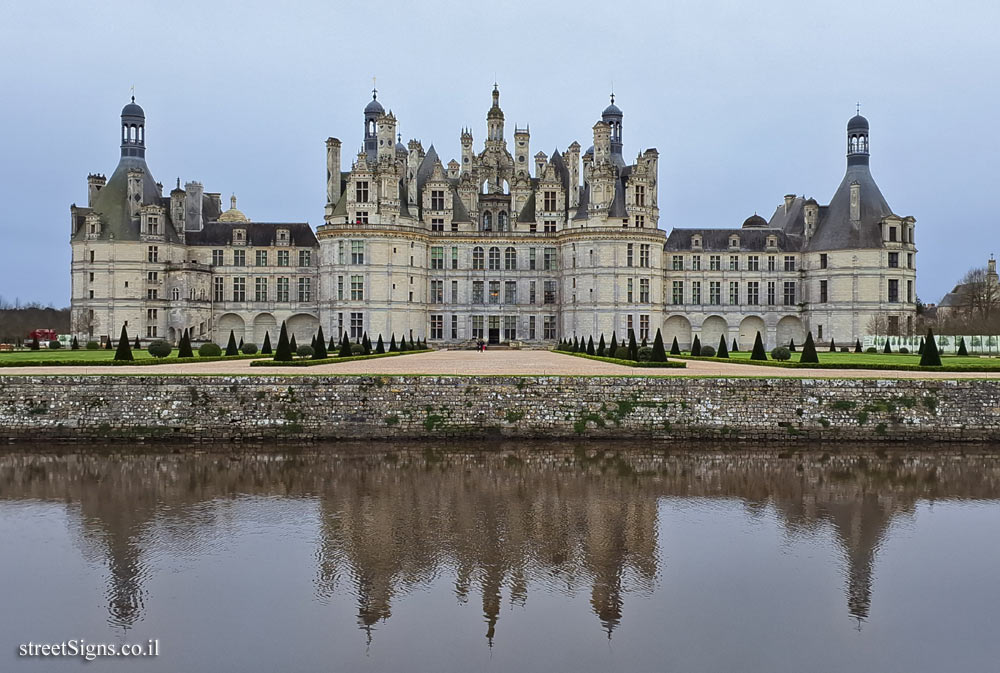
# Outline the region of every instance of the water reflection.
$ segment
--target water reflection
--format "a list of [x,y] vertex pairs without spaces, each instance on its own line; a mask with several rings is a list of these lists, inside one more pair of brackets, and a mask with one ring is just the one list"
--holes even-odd
[[63,502],[81,554],[106,566],[107,621],[126,630],[140,620],[151,597],[145,587],[157,565],[149,550],[154,546],[174,556],[202,553],[225,538],[230,527],[260,524],[236,521],[226,506],[247,496],[308,503],[316,515],[315,596],[323,602],[346,590],[357,603],[357,624],[371,638],[374,627],[391,618],[393,607],[409,593],[445,577],[453,582],[456,600],[481,602],[485,641],[493,645],[506,605],[524,605],[538,588],[570,595],[589,593],[590,608],[609,638],[625,616],[628,595],[655,591],[672,540],[658,540],[658,509],[667,499],[738,499],[750,513],[774,512],[789,537],[817,535],[830,529],[842,552],[846,610],[862,624],[871,610],[874,559],[891,525],[911,515],[918,500],[995,498],[1000,491],[1000,460],[991,456],[942,453],[696,452],[649,450],[606,452],[584,446],[533,448],[502,446],[473,451],[432,448],[386,452],[340,445],[285,453],[56,454],[11,452],[0,455],[0,500]]

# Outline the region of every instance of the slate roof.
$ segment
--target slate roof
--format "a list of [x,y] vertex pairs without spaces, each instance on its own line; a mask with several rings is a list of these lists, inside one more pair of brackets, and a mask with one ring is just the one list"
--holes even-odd
[[750,229],[736,228],[719,229],[709,228],[683,229],[673,228],[664,245],[664,251],[691,251],[691,237],[696,234],[702,236],[702,250],[713,252],[729,252],[729,237],[734,234],[740,238],[740,252],[765,252],[768,236],[777,236],[777,248],[781,251],[794,251],[799,249],[801,242],[799,237],[788,235],[779,229],[769,228],[754,228]]
[[[812,250],[829,250],[859,248],[883,248],[882,233],[878,222],[893,213],[874,180],[866,164],[848,165],[845,176],[827,207],[821,210],[817,230],[811,239],[808,248]],[[850,220],[850,187],[856,181],[860,187],[860,220],[857,224]]]
[[247,246],[273,246],[277,238],[277,230],[281,228],[289,230],[290,244],[294,246],[304,247],[309,246],[318,248],[318,241],[309,223],[274,223],[258,222],[234,223],[213,221],[206,223],[201,231],[189,231],[186,235],[186,241],[189,245],[212,246],[223,246],[232,244],[233,229],[245,229],[247,233]]
[[[165,229],[168,240],[177,241],[176,233],[169,221],[169,199],[164,199],[143,158],[135,157],[122,157],[112,176],[97,194],[93,206],[87,211],[99,214],[102,225],[100,239],[108,239],[113,236],[116,241],[140,240],[140,227],[138,219],[134,221],[130,218],[127,201],[128,181],[128,170],[135,168],[143,170],[142,197],[142,204],[166,205]],[[74,236],[79,241],[88,236],[81,226]]]

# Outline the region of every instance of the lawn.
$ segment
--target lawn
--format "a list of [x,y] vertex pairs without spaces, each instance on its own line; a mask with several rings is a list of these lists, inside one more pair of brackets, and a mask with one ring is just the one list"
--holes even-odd
[[[48,349],[7,352],[0,352],[0,363],[17,362],[62,361],[76,360],[83,361],[94,361],[113,360],[116,350],[75,350],[63,348],[64,349]],[[153,357],[145,350],[137,351],[134,347],[132,351],[134,359],[147,359]],[[177,351],[175,348],[170,357],[176,358]]]

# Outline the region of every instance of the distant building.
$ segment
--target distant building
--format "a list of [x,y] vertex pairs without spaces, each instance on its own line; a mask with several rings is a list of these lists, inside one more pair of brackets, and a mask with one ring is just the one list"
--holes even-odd
[[361,149],[343,172],[340,140],[328,138],[326,220],[315,233],[307,223],[252,223],[235,205],[223,212],[220,196],[192,181],[164,196],[145,163],[145,114],[133,101],[122,110],[121,160],[111,178],[88,176],[88,207],[71,206],[73,332],[84,338],[117,333],[127,322],[130,334],[175,341],[186,327],[198,338],[224,342],[230,334],[259,343],[285,320],[300,342],[322,325],[327,335],[419,337],[443,346],[478,339],[548,344],[565,337],[636,333],[638,339],[652,339],[657,329],[686,348],[696,334],[707,346],[735,339],[746,349],[760,330],[768,347],[813,333],[815,338],[853,344],[874,314],[887,318],[890,333],[912,333],[915,310],[914,218],[894,215],[869,172],[869,125],[859,114],[848,123],[848,168],[829,205],[788,194],[768,221],[756,214],[733,229],[673,229],[668,236],[659,226],[658,151],[645,148],[628,164],[623,155],[623,111],[612,101],[593,128],[593,145],[584,152],[576,141],[564,151],[530,153],[530,130],[516,128],[508,148],[498,88],[494,87],[482,149],[475,152],[472,130],[460,134],[461,159],[444,165],[432,145],[426,151],[417,139],[402,145],[395,116],[374,97],[364,109]]

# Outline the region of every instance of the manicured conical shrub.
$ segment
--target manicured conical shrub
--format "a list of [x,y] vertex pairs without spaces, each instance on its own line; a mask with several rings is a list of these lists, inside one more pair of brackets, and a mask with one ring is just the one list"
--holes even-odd
[[277,345],[273,359],[277,361],[287,362],[292,361],[294,352],[289,339],[285,322],[283,321],[281,326]]
[[241,337],[238,344],[238,351],[242,351],[242,349],[244,345],[244,341],[243,337]]
[[405,352],[410,349],[409,348],[406,341],[405,337],[405,333],[401,338],[400,342],[399,343],[399,351],[401,352]]
[[344,332],[341,340],[338,353],[338,357],[349,357],[352,355],[351,344],[347,332]]
[[681,351],[679,347],[679,344],[676,336],[674,336],[672,342],[670,353],[672,355],[680,355]]
[[40,343],[38,337],[36,336],[33,340],[30,347],[30,350],[36,351],[40,350]]
[[310,348],[314,351],[314,354],[317,347],[317,339],[315,333],[311,338],[310,344]]
[[379,334],[376,345],[375,350],[375,354],[381,354],[385,353],[385,348],[383,340],[381,334]]
[[932,330],[928,329],[927,335],[925,339],[924,348],[920,362],[921,366],[942,366],[940,355]]
[[596,353],[594,344],[592,336],[588,337],[588,341],[586,351],[587,355],[595,355]]
[[795,344],[794,339],[791,339],[788,347],[790,352],[796,352],[796,348]]
[[74,336],[71,345],[71,349],[74,350],[79,350],[80,346],[78,340],[76,336]]
[[700,356],[701,347],[701,343],[698,335],[695,335],[691,347],[691,356]]
[[615,353],[617,352],[618,345],[615,332],[613,331],[611,339],[609,346],[608,355],[610,357],[616,357]]
[[579,340],[575,335],[574,337],[573,352],[576,353],[580,352],[580,345]]
[[[106,336],[105,347],[106,350],[112,350],[110,335],[109,334]],[[38,341],[36,337],[32,345],[32,350],[38,350]]]
[[854,352],[857,353],[863,353],[862,345],[861,344],[860,339],[856,339],[855,349]]
[[113,360],[120,361],[132,361],[134,358],[129,343],[126,327],[123,325],[121,332],[119,341],[115,355]]
[[819,361],[815,346],[811,332],[808,332],[799,361],[806,363],[818,363]]
[[270,341],[269,332],[265,332],[265,336],[262,347],[260,351],[262,355],[272,355],[272,346]]
[[178,358],[189,358],[194,357],[194,354],[191,345],[189,330],[185,329],[181,338],[178,350]]
[[833,338],[832,337],[829,346],[829,351],[832,352],[836,352],[836,347],[835,342]]
[[134,341],[133,348],[136,350],[141,350],[141,343],[138,335],[137,334]]
[[765,361],[767,360],[766,351],[765,351],[760,332],[758,331],[756,335],[750,359],[752,360]]
[[395,340],[394,334],[392,332],[389,347],[389,352],[398,352],[399,350],[398,346]]
[[963,336],[960,340],[959,346],[957,351],[957,355],[962,356],[967,356],[968,353],[965,341]]
[[662,337],[660,329],[658,327],[653,344],[653,348],[650,359],[653,362],[665,362],[667,359]]
[[628,346],[629,354],[629,359],[634,361],[638,361],[638,345],[636,341],[634,330],[629,330],[629,342]]
[[648,347],[647,339],[648,338],[644,337],[643,338],[640,345],[641,348],[645,348]]
[[883,351],[884,354],[892,354],[892,351],[893,352],[891,348],[890,341],[887,336]]
[[298,349],[295,334],[293,333],[290,338],[289,342],[292,353],[296,355]]
[[231,330],[225,353],[226,356],[234,356],[239,354],[239,351],[233,330]]
[[337,350],[339,346],[335,339],[334,335],[331,336],[327,345],[327,349],[328,353]]
[[328,354],[326,346],[326,342],[321,325],[320,324],[316,337],[316,343],[313,354],[312,359],[324,359],[328,357]]
[[923,337],[921,337],[920,340],[918,350],[918,354],[923,354],[925,346],[925,341]]
[[736,338],[734,338],[731,345],[730,352],[739,352],[738,344]]
[[723,358],[729,358],[729,354],[726,342],[726,336],[721,334],[719,346],[717,350],[716,357]]
[[596,352],[596,355],[600,356],[604,356],[606,352],[606,346],[603,333],[601,333],[598,345]]
[[363,354],[368,355],[372,353],[372,347],[370,339],[365,331],[362,340]]

